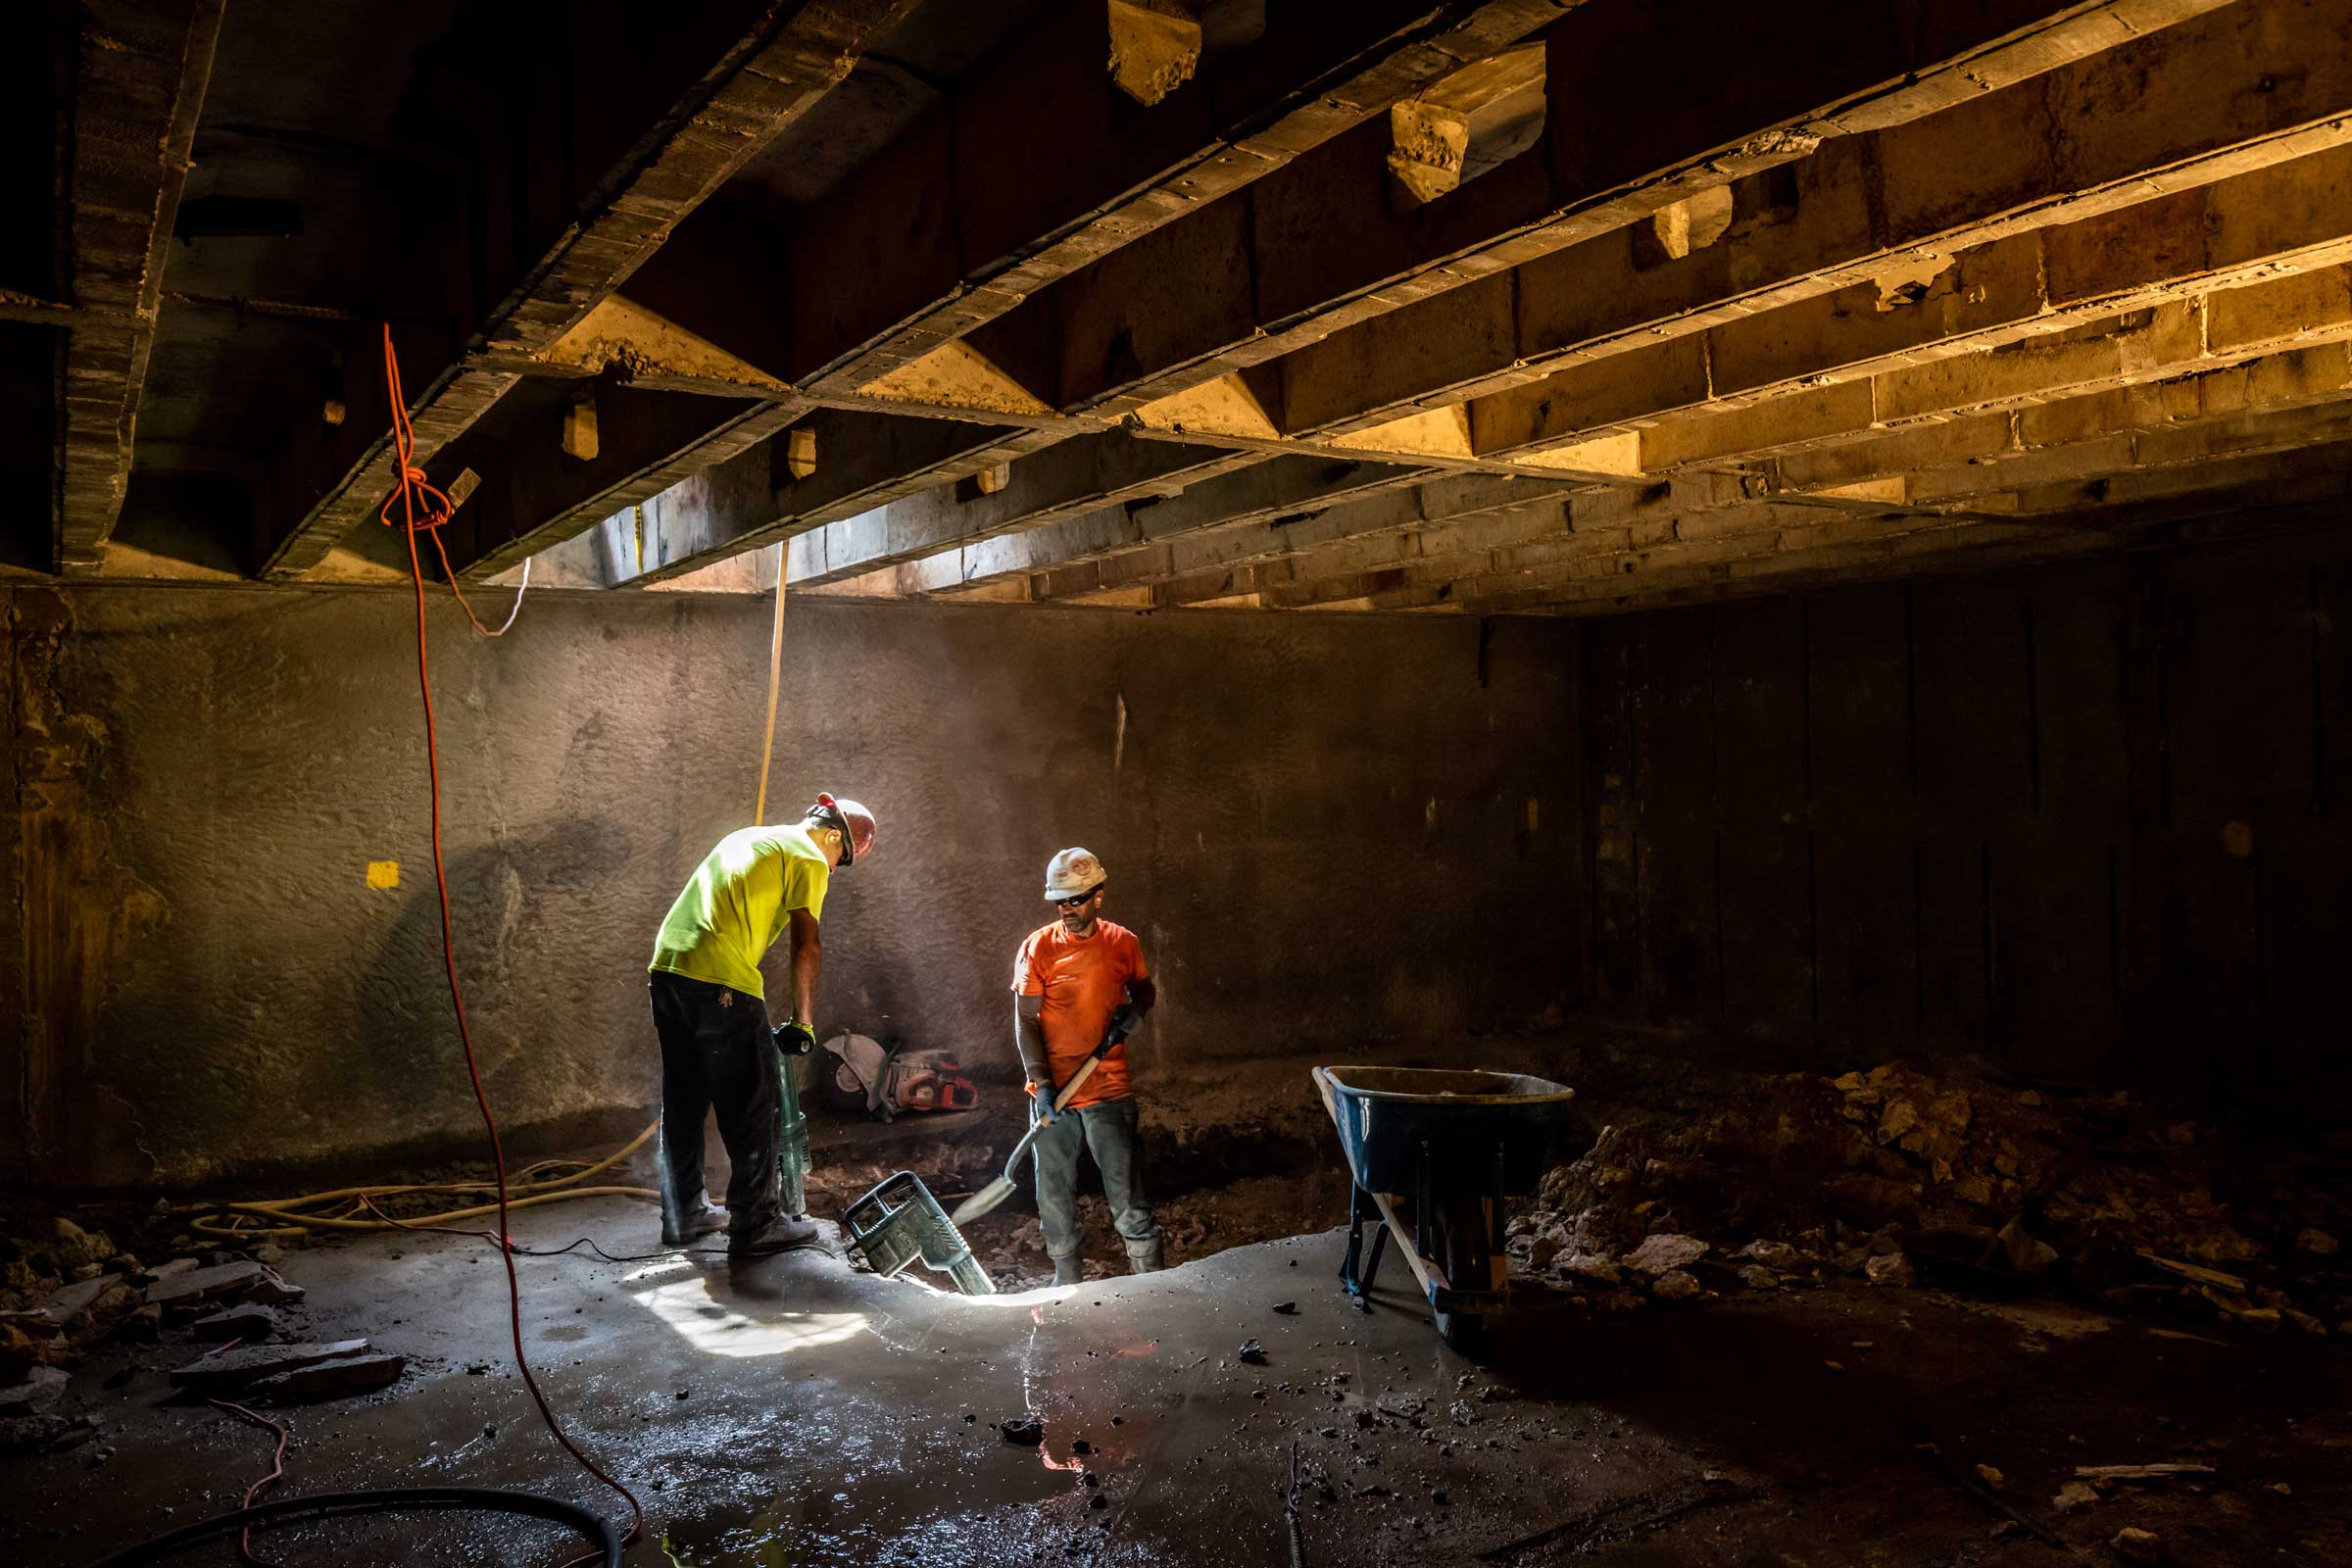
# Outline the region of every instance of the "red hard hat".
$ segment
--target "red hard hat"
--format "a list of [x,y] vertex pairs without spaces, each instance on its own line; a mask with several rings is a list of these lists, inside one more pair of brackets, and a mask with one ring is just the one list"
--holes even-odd
[[845,840],[843,865],[848,866],[867,857],[875,843],[877,828],[874,816],[864,806],[853,800],[838,800],[829,794],[820,794],[807,815],[824,817],[843,832]]

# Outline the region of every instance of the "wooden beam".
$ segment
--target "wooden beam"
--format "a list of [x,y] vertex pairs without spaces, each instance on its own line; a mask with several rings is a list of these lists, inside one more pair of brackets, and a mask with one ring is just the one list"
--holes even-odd
[[81,313],[71,325],[60,369],[58,469],[52,514],[52,553],[56,570],[69,573],[96,572],[123,502],[169,247],[221,22],[224,0],[183,0],[159,6],[128,0],[84,0],[74,105],[69,221],[72,302]]
[[1869,281],[1642,350],[1607,356],[1465,405],[1472,446],[1481,453],[1555,456],[1580,471],[1595,464],[1594,439],[1638,435],[1637,474],[1734,459],[1840,429],[1853,430],[2079,392],[2104,381],[2154,379],[2350,325],[2338,268],[2352,251],[2352,147],[2340,148],[2058,227],[2031,231],[1956,254],[1898,299]]
[[1344,497],[1415,482],[1422,470],[1392,466],[1285,456],[1194,482],[1174,497],[1145,496],[1087,514],[984,540],[901,565],[895,591],[907,595],[969,588],[989,581],[1053,571],[1205,531],[1243,527],[1308,513]]
[[1692,225],[1692,202],[1399,309],[1273,361],[1280,385],[1264,401],[1283,416],[1281,434],[1350,431],[1539,379],[1563,363],[1640,348],[1869,280],[1890,301],[1932,279],[1938,260],[1960,250],[2287,161],[2352,140],[2352,51],[2311,48],[2312,37],[2352,37],[2352,0],[2251,0],[2180,23],[1913,122],[1828,141],[1809,158],[1724,187],[1711,224]]
[[[1540,34],[1548,64],[1542,142],[1443,200],[1398,211],[1390,201],[1390,126],[1370,122],[1299,158],[1242,192],[1137,241],[1024,310],[1056,314],[1064,343],[1063,407],[1128,414],[1173,428],[1169,398],[1431,296],[1703,198],[1733,181],[1807,157],[1827,139],[1911,121],[2107,48],[2145,28],[2210,10],[2215,2],[2051,5],[2031,0],[1863,12],[1835,0],[1759,7],[1736,0],[1671,6],[1597,0],[1569,12]],[[1182,292],[1151,286],[1169,276],[1189,280]]]
[[1063,442],[1012,463],[1006,482],[993,493],[962,485],[939,486],[795,538],[789,547],[789,579],[797,584],[821,584],[934,556],[1007,532],[1092,512],[1147,495],[1175,496],[1191,484],[1259,460],[1253,456],[1136,440],[1116,431]]
[[[667,329],[717,349],[754,375],[832,398],[875,388],[928,402],[985,397],[962,407],[1019,413],[1014,390],[1051,375],[1051,347],[1035,357],[1011,351],[1031,336],[1017,331],[986,350],[961,341],[1078,269],[1266,174],[1466,63],[1504,47],[1558,15],[1557,0],[1501,0],[1432,8],[1425,0],[1370,0],[1345,7],[1274,8],[1257,39],[1204,57],[1191,78],[1146,107],[1104,69],[1113,52],[1111,13],[1102,0],[1062,0],[943,93],[920,122],[825,201],[782,223],[780,240],[742,216],[713,209],[697,218],[624,291],[629,306]],[[616,327],[617,304],[545,356],[551,364],[593,368],[593,356],[633,338]],[[774,299],[780,309],[752,316],[733,308],[743,298]],[[1056,402],[1026,387],[1039,410]]]
[[706,568],[722,560],[860,514],[937,486],[947,474],[965,478],[1004,462],[1010,451],[1023,451],[1028,432],[969,423],[818,409],[798,425],[814,440],[816,466],[806,478],[793,478],[791,433],[761,442],[647,501],[642,567],[615,571],[612,584],[648,586]]
[[642,503],[701,469],[726,461],[776,434],[807,410],[800,404],[704,397],[598,382],[581,387],[599,434],[596,453],[584,458],[564,450],[562,428],[579,420],[573,402],[543,403],[506,418],[507,403],[443,452],[431,469],[439,483],[471,466],[485,481],[444,531],[453,569],[463,581],[481,581],[626,508]]
[[[472,327],[471,342],[489,357],[483,364],[461,361],[454,351],[408,383],[418,462],[427,462],[473,423],[516,379],[498,363],[530,357],[558,339],[657,253],[680,221],[844,78],[861,52],[908,13],[914,0],[831,0],[823,5],[765,4],[676,100],[662,109],[592,186],[581,211],[539,255],[519,259],[514,280]],[[276,581],[299,577],[374,509],[395,481],[397,464],[386,428],[370,421],[328,445],[324,475],[311,494],[287,497],[263,524],[260,575]],[[578,92],[606,90],[601,83],[579,83]]]

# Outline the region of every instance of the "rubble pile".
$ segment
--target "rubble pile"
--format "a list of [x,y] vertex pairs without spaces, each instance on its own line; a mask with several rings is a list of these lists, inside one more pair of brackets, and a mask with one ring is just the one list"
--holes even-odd
[[2352,1277],[2338,1244],[2352,1210],[2342,1191],[2347,1152],[2263,1146],[2201,1121],[2171,1118],[2132,1094],[2062,1096],[1891,1064],[1834,1078],[1796,1073],[1729,1081],[1694,1113],[1631,1115],[1604,1127],[1582,1157],[1554,1167],[1508,1228],[1514,1264],[1606,1310],[1725,1289],[1806,1288],[1842,1276],[1895,1288],[1924,1280],[1965,1290],[2070,1292],[2118,1307],[2162,1306],[2266,1329],[2352,1333]]
[[[76,1368],[101,1349],[127,1350],[159,1359],[174,1387],[205,1394],[239,1389],[239,1396],[289,1400],[369,1392],[398,1379],[406,1358],[376,1350],[363,1339],[325,1347],[301,1345],[296,1330],[305,1291],[276,1272],[277,1249],[265,1245],[252,1252],[199,1251],[193,1237],[157,1232],[140,1243],[181,1253],[150,1266],[117,1246],[105,1231],[57,1216],[11,1228],[34,1233],[0,1239],[0,1453],[67,1447],[87,1441],[98,1429],[90,1406],[67,1398]],[[132,1370],[122,1367],[102,1382],[108,1391],[126,1383]]]

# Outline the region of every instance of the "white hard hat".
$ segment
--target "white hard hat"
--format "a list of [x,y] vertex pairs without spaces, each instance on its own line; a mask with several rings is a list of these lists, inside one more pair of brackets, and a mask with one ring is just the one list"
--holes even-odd
[[1051,902],[1089,894],[1107,880],[1107,874],[1100,859],[1085,848],[1073,847],[1057,853],[1050,859],[1044,897]]

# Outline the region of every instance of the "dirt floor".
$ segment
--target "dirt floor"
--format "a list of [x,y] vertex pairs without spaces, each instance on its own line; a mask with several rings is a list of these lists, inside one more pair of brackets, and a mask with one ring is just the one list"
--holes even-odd
[[[2328,1341],[2153,1329],[2077,1310],[1843,1285],[1800,1295],[1726,1296],[1641,1314],[1571,1313],[1547,1294],[1474,1364],[1442,1346],[1392,1264],[1370,1315],[1351,1310],[1333,1277],[1345,1235],[1329,1233],[1228,1251],[1158,1275],[975,1302],[858,1273],[816,1251],[736,1266],[710,1255],[612,1264],[579,1252],[523,1260],[527,1330],[544,1386],[581,1443],[640,1493],[652,1522],[630,1564],[724,1564],[1094,1562],[1978,1564],[2105,1561],[2124,1529],[2146,1531],[2178,1564],[2317,1564],[2352,1561],[2352,1363]],[[505,1347],[505,1298],[494,1254],[460,1237],[376,1237],[304,1250],[285,1265],[310,1291],[292,1331],[306,1339],[362,1335],[411,1357],[400,1383],[378,1395],[270,1411],[291,1425],[285,1493],[437,1483],[527,1488],[606,1506],[538,1427]],[[224,1508],[270,1467],[270,1435],[165,1383],[189,1349],[109,1345],[76,1369],[69,1399],[101,1415],[95,1441],[0,1471],[0,1561],[74,1564]],[[274,1561],[552,1563],[564,1549],[552,1526],[430,1514],[301,1525],[259,1542]],[[651,1215],[624,1200],[518,1215],[518,1239],[546,1248],[587,1231],[618,1250],[651,1241]],[[2084,1465],[2199,1465],[2170,1480],[2081,1486],[2089,1501],[2056,1504]],[[994,1424],[1035,1409],[1045,1421],[1042,1446],[1009,1444]],[[1286,1513],[1295,1448],[1301,1556],[1291,1560]],[[1238,1358],[1247,1339],[1263,1343],[1263,1366]]]
[[[715,1250],[661,1251],[651,1204],[604,1198],[518,1212],[517,1242],[562,1255],[519,1257],[532,1364],[576,1438],[640,1494],[653,1523],[629,1564],[1187,1562],[1741,1564],[2352,1563],[2352,1298],[2340,1259],[2306,1245],[2344,1213],[2322,1137],[2290,1173],[2262,1141],[2120,1098],[1898,1075],[1772,1079],[1731,1095],[1719,1070],[1657,1071],[1654,1042],[1583,1033],[1478,1045],[1482,1061],[1592,1086],[1544,1193],[1513,1207],[1514,1314],[1473,1362],[1442,1345],[1394,1253],[1366,1315],[1337,1284],[1349,1188],[1327,1119],[1296,1062],[1252,1063],[1144,1102],[1147,1166],[1174,1268],[1134,1279],[1097,1198],[1084,1200],[1090,1283],[1054,1292],[1025,1191],[968,1237],[1004,1296],[973,1300],[863,1271],[836,1250],[733,1265]],[[258,1345],[366,1340],[406,1361],[381,1393],[250,1400],[292,1431],[278,1494],[432,1484],[522,1487],[603,1508],[612,1503],[546,1437],[513,1368],[498,1254],[477,1238],[407,1233],[217,1250],[169,1204],[80,1211],[107,1232],[20,1250],[11,1271],[74,1271],[142,1282],[179,1250],[230,1270],[256,1252],[306,1293],[252,1332]],[[200,1353],[186,1310],[146,1311],[90,1336],[46,1377],[44,1412],[0,1423],[42,1438],[0,1461],[0,1562],[74,1564],[232,1506],[270,1466],[272,1435],[169,1379]],[[912,1168],[949,1203],[995,1173],[1020,1126],[1005,1108],[885,1124],[812,1111],[809,1208],[828,1217],[885,1174]],[[271,1561],[557,1563],[569,1552],[553,1526],[445,1513],[303,1525],[256,1539]],[[1920,1237],[1964,1232],[1979,1173],[1996,1206],[2060,1245],[2035,1273],[1937,1270]],[[2195,1278],[2148,1261],[2148,1243],[2196,1251]],[[1035,1410],[1043,1445],[1009,1444],[995,1424]],[[2256,1149],[2249,1177],[2222,1155]],[[225,1545],[183,1560],[233,1562]]]

